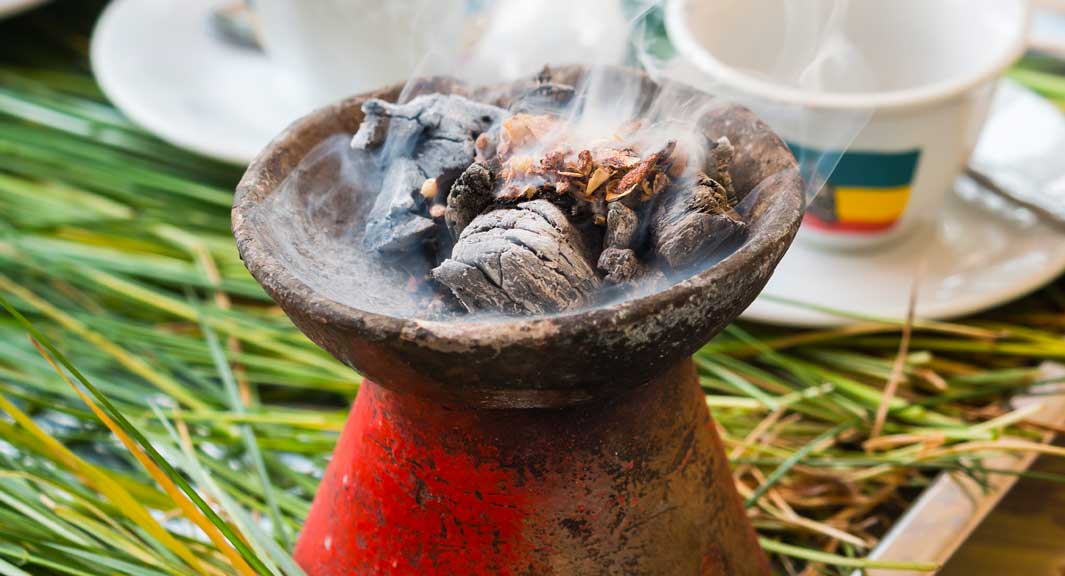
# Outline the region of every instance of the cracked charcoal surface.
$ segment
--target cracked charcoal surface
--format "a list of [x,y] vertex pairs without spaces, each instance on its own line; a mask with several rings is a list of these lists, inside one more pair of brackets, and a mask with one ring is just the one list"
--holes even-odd
[[415,196],[426,178],[435,177],[443,188],[447,189],[455,178],[475,160],[475,139],[500,120],[505,113],[503,109],[454,95],[431,94],[417,97],[407,103],[398,105],[375,99],[363,103],[364,120],[350,143],[355,150],[382,147],[381,158],[389,163],[381,191],[368,219],[365,246],[387,255],[404,253],[418,242],[430,239],[434,234],[432,222],[427,216],[427,206]]
[[735,235],[745,233],[746,225],[732,208],[723,185],[703,174],[693,187],[677,190],[662,199],[652,212],[649,227],[653,251],[675,271],[695,264],[709,257],[713,251]]
[[408,158],[396,158],[389,167],[382,182],[381,192],[377,196],[370,213],[370,219],[367,223],[364,245],[371,250],[385,254],[399,254],[414,248],[433,232],[434,223],[431,219],[424,216],[424,202],[418,193],[425,178],[414,161]]
[[633,250],[624,248],[607,247],[601,254],[598,260],[597,266],[600,271],[604,273],[606,282],[610,284],[623,284],[631,281],[640,275],[642,267]]
[[458,95],[429,94],[416,97],[405,104],[396,104],[378,99],[367,100],[362,106],[364,118],[352,140],[352,147],[358,149],[371,149],[386,143],[398,150],[409,150],[418,143],[419,138],[433,139],[454,144],[460,144],[470,141],[503,118],[506,113],[503,109],[493,105],[471,100]]
[[447,198],[447,206],[445,214],[445,220],[452,239],[457,240],[464,229],[494,201],[495,178],[489,167],[482,163],[473,163],[458,178],[453,185]]
[[478,216],[463,230],[450,258],[432,271],[433,278],[448,287],[468,311],[497,311],[508,314],[540,314],[557,312],[580,307],[590,302],[594,293],[600,285],[600,281],[586,255],[579,233],[559,208],[546,200],[533,200],[511,208],[497,209]]
[[722,137],[711,143],[707,152],[706,169],[709,176],[723,187],[730,205],[734,207],[742,200],[735,188],[731,176],[728,171],[733,161],[735,152],[734,148],[727,137]]
[[614,202],[610,204],[607,214],[606,230],[604,245],[608,247],[621,249],[633,247],[639,223],[637,213],[631,208],[620,202]]

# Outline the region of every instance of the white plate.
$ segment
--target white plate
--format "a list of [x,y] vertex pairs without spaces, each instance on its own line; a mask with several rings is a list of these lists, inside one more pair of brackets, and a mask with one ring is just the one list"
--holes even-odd
[[[1019,297],[1037,289],[1056,277],[1065,267],[1065,237],[1040,225],[1008,221],[954,196],[948,203],[939,229],[923,231],[889,248],[871,253],[854,255],[824,252],[798,240],[783,259],[762,295],[743,315],[743,319],[794,326],[832,326],[856,322],[858,316],[897,319],[905,318],[911,287],[921,259],[928,260],[919,283],[916,316],[926,319],[946,319],[973,313]],[[854,318],[821,312],[780,300],[787,300],[855,314]]]
[[[744,319],[775,324],[809,327],[842,325],[857,322],[859,317],[899,320],[905,317],[914,279],[925,260],[918,284],[916,315],[924,319],[950,319],[987,309],[1029,293],[1051,281],[1065,270],[1065,235],[1038,223],[1030,212],[1008,206],[960,183],[956,194],[952,194],[937,228],[923,230],[895,245],[874,252],[852,253],[825,252],[802,241],[803,232],[783,259],[759,299],[742,315]],[[1000,87],[972,163],[1012,184],[1046,189],[1054,182],[1065,186],[1065,120],[1056,108],[1029,92],[1005,81]],[[853,315],[830,314],[827,309]]]
[[276,135],[292,121],[309,111],[288,88],[293,85],[263,53],[226,43],[211,27],[210,16],[215,8],[229,4],[233,0],[114,0],[100,17],[92,38],[91,57],[94,73],[104,92],[131,119],[170,143],[209,156],[236,163],[247,163]]
[[0,0],[0,18],[5,18],[16,14],[42,4],[48,0]]

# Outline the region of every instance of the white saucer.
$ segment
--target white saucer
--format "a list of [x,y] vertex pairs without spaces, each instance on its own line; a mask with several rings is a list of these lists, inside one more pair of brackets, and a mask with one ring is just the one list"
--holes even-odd
[[[743,315],[744,319],[776,324],[811,327],[841,325],[860,321],[860,316],[899,320],[905,317],[910,291],[920,258],[928,258],[919,286],[916,315],[925,319],[947,319],[973,313],[1019,297],[1037,289],[1056,277],[1065,267],[1065,236],[1040,225],[1008,221],[954,196],[949,201],[939,229],[922,231],[889,248],[875,252],[854,255],[823,252],[799,239],[787,253],[761,296]],[[821,312],[780,300],[792,301],[854,314],[850,317]]]
[[[827,252],[807,244],[800,236],[781,262],[760,298],[742,315],[744,319],[775,324],[809,327],[845,325],[869,318],[904,319],[919,260],[927,260],[918,285],[916,316],[925,319],[950,319],[987,309],[1032,292],[1051,281],[1065,270],[1065,235],[1038,223],[1030,212],[1009,206],[961,182],[948,201],[939,226],[914,233],[900,243],[873,252],[853,253]],[[1065,165],[1061,151],[1065,145],[1065,120],[1054,106],[1009,82],[1002,83],[972,163],[994,175],[1040,177],[1027,183],[1035,187],[1053,178],[1065,183]],[[828,313],[828,309],[850,315]]]
[[0,0],[0,18],[5,18],[16,14],[42,4],[48,0]]
[[129,117],[168,142],[205,155],[236,163],[246,164],[275,136],[291,122],[309,110],[286,88],[293,85],[262,52],[228,44],[211,28],[210,17],[215,8],[230,4],[233,0],[113,0],[99,19],[92,38],[91,59],[95,77],[105,93]]

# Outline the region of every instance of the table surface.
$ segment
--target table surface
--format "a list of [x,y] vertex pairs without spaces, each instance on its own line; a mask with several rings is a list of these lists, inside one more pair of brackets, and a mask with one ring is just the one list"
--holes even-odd
[[[1065,486],[1031,478],[1022,478],[940,572],[940,576],[1065,576]],[[1044,457],[1038,460],[1031,470],[1046,473],[1065,474],[1065,460]]]

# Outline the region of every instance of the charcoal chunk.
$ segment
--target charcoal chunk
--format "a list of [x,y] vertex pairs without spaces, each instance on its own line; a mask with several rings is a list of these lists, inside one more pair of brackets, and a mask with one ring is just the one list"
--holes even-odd
[[534,200],[509,208],[501,208],[479,215],[462,231],[450,258],[432,271],[432,278],[450,289],[468,311],[495,311],[507,314],[545,314],[572,309],[587,304],[601,283],[589,261],[579,233],[557,206],[545,200]]
[[376,198],[367,221],[363,243],[366,248],[386,255],[400,255],[416,247],[432,234],[435,224],[431,219],[425,216],[425,203],[420,194],[420,190],[425,178],[413,160],[408,158],[398,158],[389,167],[382,182],[381,190]]
[[735,152],[734,148],[727,137],[722,137],[711,143],[707,151],[706,174],[723,188],[727,199],[730,206],[735,207],[741,200],[733,184],[731,176],[728,171],[734,158]]
[[445,221],[452,238],[457,241],[464,229],[494,201],[495,176],[487,165],[478,162],[470,165],[458,178],[453,185],[447,198],[447,207],[445,213]]
[[614,202],[609,205],[606,218],[606,232],[603,244],[607,247],[623,249],[633,247],[638,227],[638,217],[636,212],[631,208],[620,202]]
[[364,119],[351,142],[352,147],[366,149],[384,145],[383,158],[386,162],[398,156],[412,156],[425,175],[435,177],[452,171],[455,176],[475,160],[475,139],[500,121],[506,113],[503,109],[489,104],[473,101],[458,95],[430,94],[417,97],[404,104],[395,104],[373,98],[363,104]]
[[649,224],[652,247],[655,254],[673,269],[682,269],[704,260],[728,239],[745,232],[747,226],[732,208],[725,189],[720,183],[706,175],[701,175],[693,186],[676,190],[662,198],[653,211]]
[[597,264],[598,269],[605,275],[606,282],[610,284],[621,284],[629,282],[641,274],[641,266],[634,250],[609,247],[602,251]]
[[418,193],[426,180],[432,176],[445,188],[475,160],[476,138],[497,123],[505,113],[503,109],[491,105],[472,101],[457,95],[430,94],[417,97],[404,104],[393,104],[376,98],[363,103],[364,120],[351,141],[351,147],[363,149],[381,147],[380,161],[387,165],[381,191],[368,217],[364,246],[387,256],[399,255],[433,238],[436,234],[428,203]]
[[448,258],[432,271],[432,278],[445,285],[469,312],[482,311],[496,311],[515,314],[523,310],[519,303],[514,302],[512,296],[490,281],[483,271],[476,266]]

